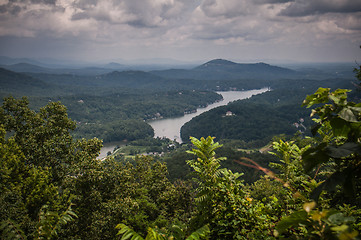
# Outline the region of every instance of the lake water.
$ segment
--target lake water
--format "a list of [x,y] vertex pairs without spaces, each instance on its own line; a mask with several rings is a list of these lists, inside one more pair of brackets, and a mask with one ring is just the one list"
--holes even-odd
[[193,118],[205,112],[217,107],[225,105],[233,101],[249,98],[253,95],[259,94],[265,92],[269,90],[270,89],[266,88],[254,90],[244,91],[234,91],[216,92],[224,96],[222,101],[211,104],[204,108],[198,108],[196,113],[187,114],[181,117],[162,119],[147,122],[153,127],[155,133],[155,137],[165,137],[178,142],[181,143],[182,141],[180,137],[180,130],[182,126]]
[[[155,133],[155,137],[165,137],[178,142],[181,143],[182,141],[180,137],[180,130],[182,126],[193,118],[205,112],[217,107],[225,105],[233,101],[249,98],[253,95],[263,93],[269,90],[270,89],[266,88],[261,89],[244,91],[234,91],[216,92],[223,96],[223,100],[215,103],[211,104],[204,108],[198,108],[196,113],[187,114],[181,117],[162,119],[147,122],[153,127]],[[112,142],[108,143],[105,143],[98,158],[102,158],[106,157],[108,151],[112,152],[114,148],[118,145],[119,146],[124,145],[124,142]]]

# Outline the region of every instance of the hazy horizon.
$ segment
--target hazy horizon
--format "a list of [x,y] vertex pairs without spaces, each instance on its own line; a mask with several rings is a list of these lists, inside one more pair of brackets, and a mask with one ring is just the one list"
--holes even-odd
[[[306,62],[290,60],[259,59],[248,59],[244,60],[219,58],[188,61],[171,58],[158,58],[136,59],[106,59],[94,61],[67,59],[45,58],[19,57],[0,56],[0,65],[13,65],[21,63],[25,63],[37,66],[49,67],[50,68],[69,67],[73,66],[74,68],[89,67],[104,67],[107,65],[118,64],[121,66],[147,66],[151,67],[152,65],[156,66],[173,67],[195,67],[217,59],[225,60],[241,64],[252,64],[261,62],[272,65],[281,66],[315,66],[319,65],[321,66],[325,65],[354,64],[357,68],[357,60],[351,61],[325,62]],[[10,63],[4,63],[7,58]]]

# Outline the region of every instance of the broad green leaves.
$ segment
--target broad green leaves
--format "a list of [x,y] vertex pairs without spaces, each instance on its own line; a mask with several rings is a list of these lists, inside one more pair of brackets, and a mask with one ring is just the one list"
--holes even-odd
[[317,114],[321,118],[317,122],[316,128],[314,128],[313,134],[324,132],[323,129],[330,129],[329,137],[324,139],[325,141],[318,143],[307,150],[302,156],[303,163],[306,171],[310,172],[317,166],[330,163],[334,163],[338,166],[325,182],[324,182],[313,192],[312,197],[317,200],[322,190],[334,191],[337,185],[343,185],[345,193],[353,194],[355,185],[354,183],[357,172],[361,170],[360,164],[361,158],[361,145],[360,141],[361,135],[361,103],[347,102],[347,94],[350,90],[338,89],[333,92],[326,88],[320,88],[314,94],[307,96],[303,105],[310,107],[316,104],[324,104],[313,110],[313,115]]
[[117,235],[121,235],[121,240],[128,240],[126,239],[133,240],[165,240],[169,239],[176,240],[195,240],[208,239],[208,234],[209,236],[210,231],[209,227],[206,225],[198,229],[192,233],[186,238],[181,234],[173,234],[172,230],[176,229],[181,232],[183,232],[181,228],[177,225],[173,225],[170,231],[160,230],[156,228],[148,228],[147,234],[145,238],[142,237],[136,232],[131,228],[124,224],[118,224],[115,229],[119,229]]
[[39,216],[39,220],[37,226],[37,230],[35,233],[35,238],[38,239],[52,239],[58,235],[58,231],[62,228],[61,227],[69,222],[73,221],[77,216],[72,210],[70,204],[69,206],[64,212],[60,213],[49,210],[49,206],[45,205],[44,205],[40,211]]
[[120,229],[119,230],[117,234],[118,235],[122,235],[121,240],[128,240],[126,239],[135,240],[144,240],[144,238],[142,237],[132,229],[124,224],[118,224],[116,227],[116,229]]
[[297,230],[301,231],[304,238],[311,239],[354,239],[358,235],[357,231],[353,230],[350,226],[356,220],[352,217],[348,217],[344,215],[344,214],[334,210],[325,210],[323,211],[313,210],[316,205],[315,202],[311,202],[303,204],[303,210],[297,211],[282,219],[278,224],[274,233],[276,237],[285,233],[289,229]]

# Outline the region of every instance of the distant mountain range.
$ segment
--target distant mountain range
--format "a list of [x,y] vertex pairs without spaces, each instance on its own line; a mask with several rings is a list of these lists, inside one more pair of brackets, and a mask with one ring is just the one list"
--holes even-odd
[[[301,76],[301,73],[285,68],[278,67],[263,63],[247,64],[242,64],[220,59],[216,59],[191,69],[175,69],[151,71],[148,73],[161,77],[171,79],[186,79],[209,80],[216,80],[225,79],[230,80],[252,78],[250,79],[261,78],[277,78],[281,77],[286,78],[293,78]],[[18,63],[10,65],[2,65],[1,67],[15,72],[32,73],[63,74],[86,75],[101,75],[110,73],[116,70],[117,72],[126,70],[126,66],[124,65],[112,62],[101,67],[89,67],[73,69],[65,68],[54,68],[44,67],[28,63]]]
[[[118,59],[112,60],[108,62],[95,62],[91,63],[87,62],[82,62],[74,60],[43,59],[36,60],[28,58],[12,58],[4,56],[0,56],[0,66],[7,68],[7,66],[23,63],[39,66],[40,67],[53,69],[53,73],[62,73],[65,71],[70,72],[74,74],[84,74],[86,75],[95,74],[91,72],[81,71],[74,72],[74,70],[86,69],[91,68],[99,69],[103,69],[103,73],[109,72],[109,69],[114,70],[140,70],[144,71],[157,70],[162,70],[176,67],[187,68],[191,68],[198,65],[198,63],[182,61],[171,59],[162,58],[140,59],[132,60]],[[58,69],[55,72],[54,69]],[[95,73],[98,74],[103,74],[101,73]]]
[[226,60],[220,59],[216,59],[189,70],[173,69],[161,71],[152,71],[152,73],[162,77],[169,78],[178,79],[219,80],[255,79],[263,79],[286,78],[300,78],[303,74],[299,72],[285,68],[270,65],[265,63],[243,64],[233,62]]
[[46,86],[46,83],[40,80],[27,75],[26,74],[18,73],[1,68],[0,69],[0,83],[1,89],[5,89],[14,85],[14,84],[31,86],[42,87]]
[[12,58],[4,56],[0,56],[0,65],[12,65],[20,63],[26,63],[30,64],[37,65],[41,66],[42,64],[42,63],[35,60],[34,60],[27,58]]
[[[220,80],[251,79],[260,78],[264,79],[283,78],[300,78],[304,77],[308,78],[321,79],[328,77],[334,77],[336,73],[340,77],[348,77],[353,76],[351,64],[342,63],[338,65],[332,64],[320,64],[295,66],[291,69],[287,67],[281,67],[268,64],[262,62],[258,63],[237,63],[222,59],[218,59],[212,60],[201,65],[194,65],[179,63],[175,69],[171,63],[167,64],[163,60],[162,65],[154,63],[153,65],[150,60],[144,65],[128,65],[123,63],[113,62],[105,64],[96,64],[92,65],[83,63],[71,64],[71,62],[66,65],[62,62],[57,63],[53,60],[47,64],[39,61],[26,58],[11,58],[0,56],[0,67],[16,72],[31,73],[66,74],[90,76],[101,75],[109,73],[113,71],[146,71],[158,76],[170,79],[186,79],[209,80]],[[161,60],[157,59],[158,63]]]
[[37,73],[60,74],[64,74],[83,75],[88,76],[105,74],[119,69],[121,70],[125,68],[125,66],[118,64],[113,63],[106,65],[104,68],[100,67],[95,67],[73,68],[75,69],[69,68],[54,68],[44,67],[28,63],[16,63],[18,64],[6,65],[0,65],[0,67],[16,72],[29,73]]
[[[281,87],[302,87],[308,80],[314,80],[349,77],[347,74],[343,75],[329,74],[319,71],[310,70],[305,72],[292,70],[288,68],[280,67],[262,63],[243,64],[221,59],[215,59],[190,69],[172,69],[164,70],[144,71],[113,69],[125,67],[124,65],[116,63],[110,63],[101,67],[88,67],[76,69],[63,69],[44,67],[28,63],[18,63],[10,65],[4,65],[0,69],[0,92],[7,92],[28,95],[29,91],[35,91],[40,92],[46,89],[59,91],[80,92],[86,88],[90,91],[94,91],[94,87],[99,88],[110,88],[159,89],[167,90],[178,89],[211,90],[252,89],[266,87],[276,88]],[[352,74],[352,67],[350,71]]]
[[15,96],[30,95],[37,95],[42,93],[46,89],[50,88],[49,84],[36,78],[26,75],[27,74],[18,73],[1,68],[0,69],[0,93],[2,96],[6,96],[10,94]]

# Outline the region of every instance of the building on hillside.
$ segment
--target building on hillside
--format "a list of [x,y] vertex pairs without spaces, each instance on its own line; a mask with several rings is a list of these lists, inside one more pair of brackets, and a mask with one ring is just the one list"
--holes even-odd
[[227,118],[229,116],[234,116],[235,114],[230,111],[227,111],[226,114]]

